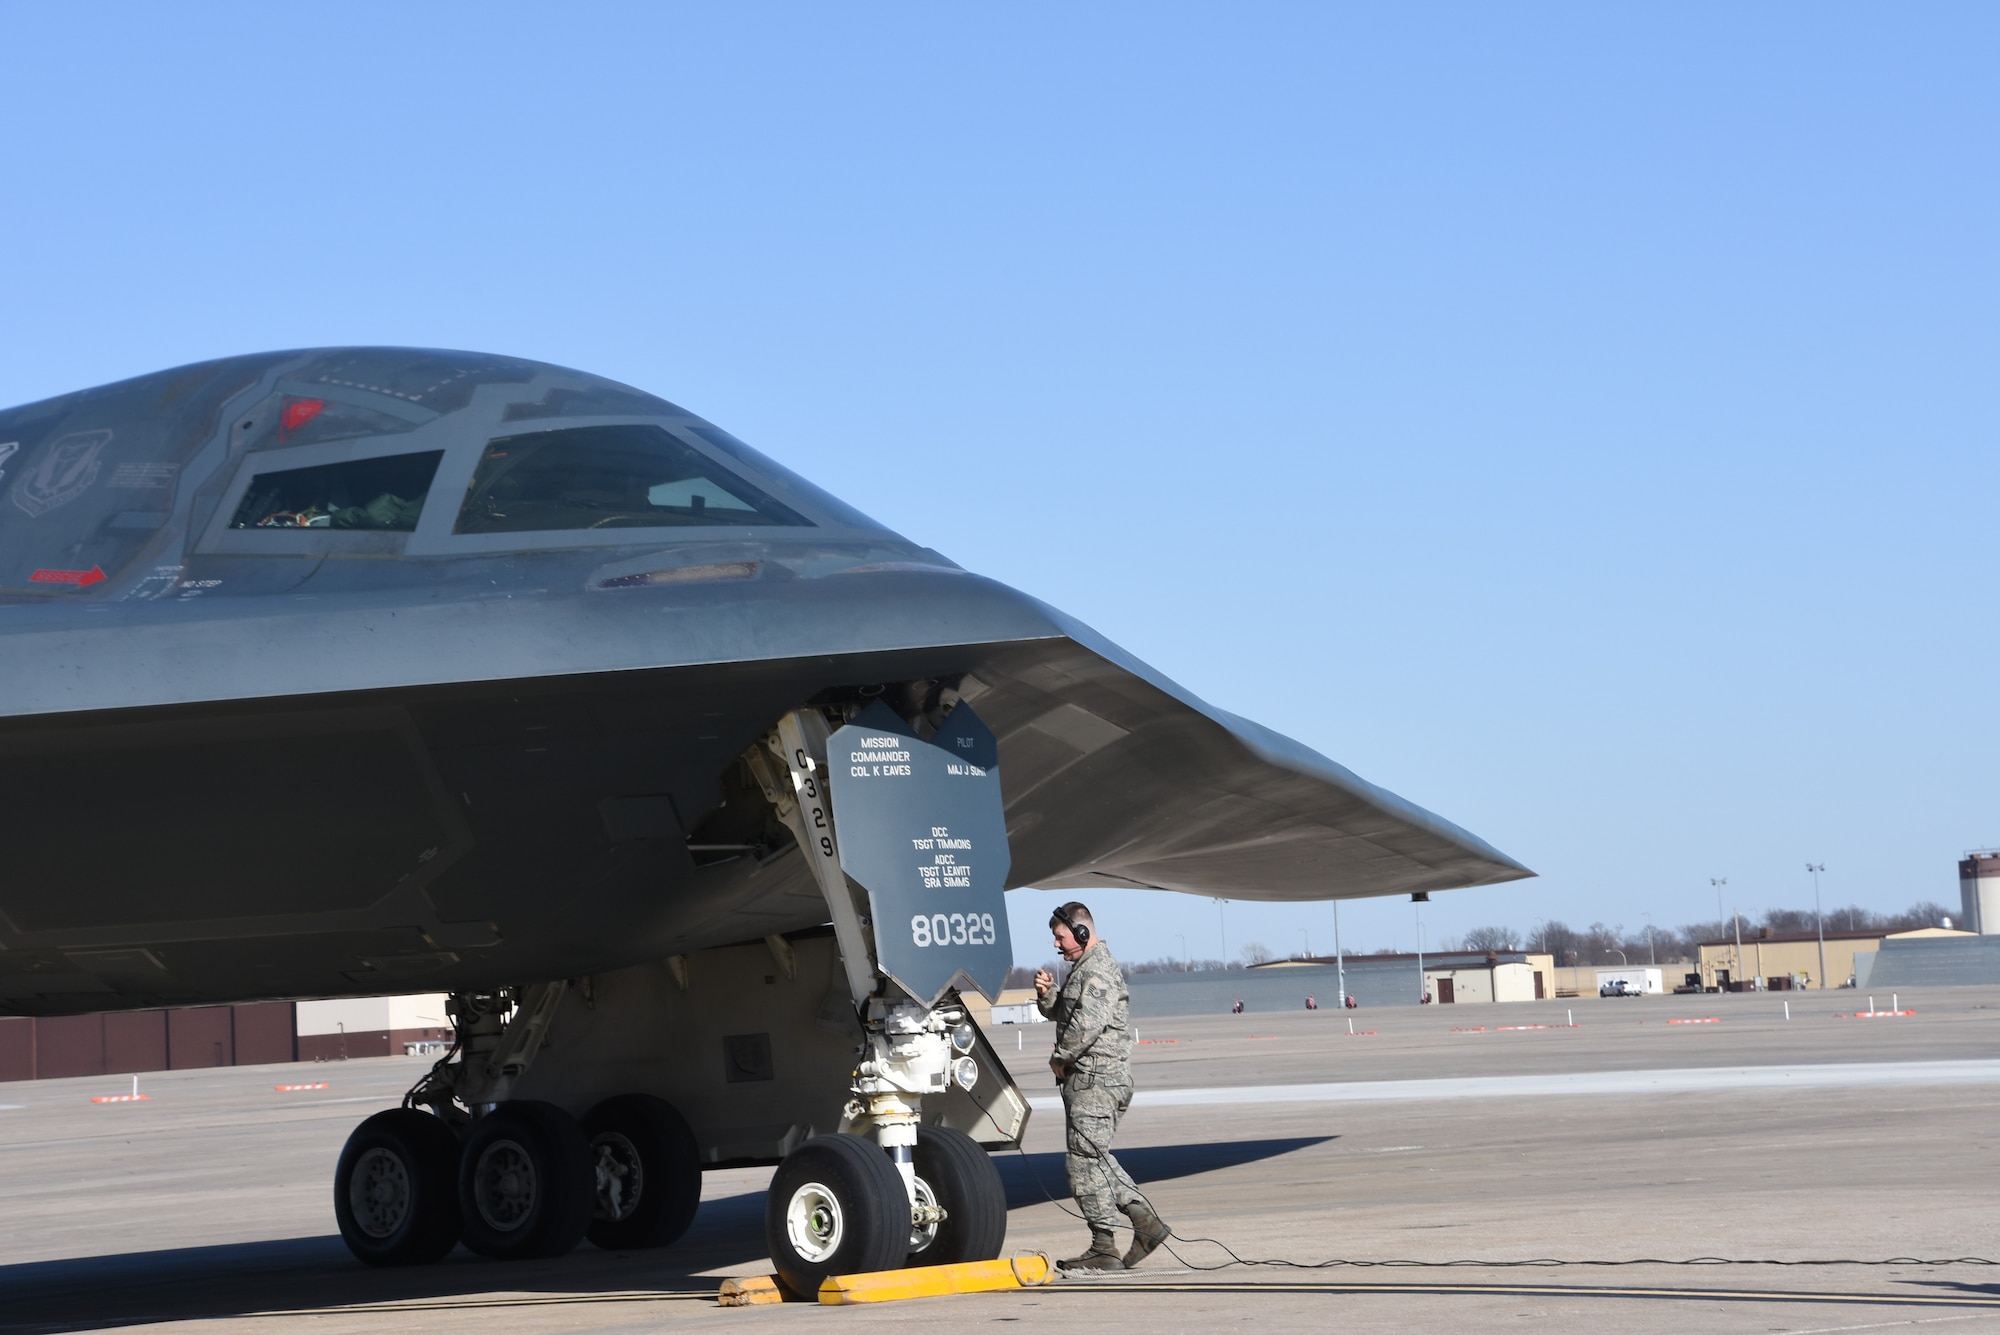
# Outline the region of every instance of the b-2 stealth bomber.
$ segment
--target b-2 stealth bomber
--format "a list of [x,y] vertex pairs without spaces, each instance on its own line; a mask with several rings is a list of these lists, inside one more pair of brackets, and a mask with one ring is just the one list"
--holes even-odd
[[[1209,706],[1074,619],[916,544],[675,403],[578,371],[501,356],[390,348],[334,348],[210,361],[0,412],[0,1013],[25,1014],[420,991],[449,993],[457,1043],[405,1102],[358,1128],[336,1172],[335,1211],[351,1249],[376,1265],[433,1261],[459,1242],[498,1258],[670,1243],[692,1220],[703,1165],[780,1162],[766,1219],[775,1262],[795,1287],[831,1273],[998,1255],[1005,1202],[983,1147],[1018,1142],[1028,1107],[959,998],[996,990],[1009,960],[1002,889],[1113,886],[1265,900],[1324,900],[1492,884],[1529,873],[1481,840],[1268,729]],[[1309,688],[1273,677],[1273,711],[1305,702]]]

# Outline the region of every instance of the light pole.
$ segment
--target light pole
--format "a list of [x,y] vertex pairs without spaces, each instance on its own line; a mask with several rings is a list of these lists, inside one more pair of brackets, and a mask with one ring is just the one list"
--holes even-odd
[[1220,938],[1220,945],[1223,969],[1227,972],[1229,961],[1226,943],[1226,918],[1225,907],[1227,900],[1218,897],[1214,900],[1218,906],[1218,914]]
[[1309,929],[1302,927],[1300,929],[1304,946],[1304,952],[1301,959],[1310,960],[1311,956],[1309,937]]
[[1344,982],[1344,955],[1341,942],[1338,901],[1333,903],[1333,916],[1336,944],[1337,980],[1340,993],[1340,1004],[1344,1008],[1346,1004],[1346,992]]
[[[1718,926],[1722,925],[1723,915],[1723,901],[1722,888],[1728,884],[1727,878],[1710,878],[1710,884],[1716,890],[1718,902]],[[1732,967],[1735,972],[1740,973],[1740,958],[1732,961]],[[1740,933],[1739,935],[1738,953],[1740,957]]]
[[1818,938],[1818,951],[1821,989],[1825,989],[1826,967],[1823,915],[1821,909],[1819,874],[1825,870],[1824,863],[1807,862],[1806,869],[1812,874],[1815,888],[1815,913]]
[[[1741,958],[1740,912],[1732,908],[1731,919],[1734,935],[1734,961],[1736,970],[1740,975]],[[1740,990],[1740,978],[1736,980]],[[1760,949],[1760,965],[1761,963],[1761,947]]]
[[1416,942],[1416,956],[1419,979],[1419,990],[1420,1000],[1428,995],[1423,959],[1423,934],[1421,912],[1421,905],[1428,899],[1427,892],[1417,892],[1412,896],[1415,916]]
[[1629,968],[1629,962],[1624,951],[1618,948],[1610,948],[1612,952],[1620,955],[1622,967]]
[[1650,913],[1642,912],[1642,917],[1646,918],[1647,922],[1646,928],[1649,951],[1649,966],[1657,964],[1653,927]]
[[1179,940],[1183,948],[1184,966],[1184,971],[1191,971],[1191,960],[1189,956],[1185,934],[1175,934],[1177,940]]

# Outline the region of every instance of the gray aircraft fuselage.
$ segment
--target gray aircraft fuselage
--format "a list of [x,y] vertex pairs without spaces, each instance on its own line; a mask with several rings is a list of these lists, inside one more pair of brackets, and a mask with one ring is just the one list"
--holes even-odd
[[[971,700],[999,739],[1014,885],[1145,887],[1281,901],[1352,897],[1494,883],[1529,873],[1482,841],[1277,734],[1211,707],[1063,614],[916,545],[674,404],[597,377],[515,358],[409,349],[344,347],[211,361],[0,412],[0,1014],[45,1014],[270,998],[474,989],[596,972],[823,923],[826,904],[738,758],[789,709],[881,699],[925,729],[956,699]],[[1308,671],[1272,704],[1310,703]]]

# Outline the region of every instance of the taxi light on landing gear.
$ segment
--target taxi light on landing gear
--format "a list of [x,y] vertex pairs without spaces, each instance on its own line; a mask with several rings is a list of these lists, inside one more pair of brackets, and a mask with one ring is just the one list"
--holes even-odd
[[976,1040],[976,1032],[970,1022],[961,1022],[951,1030],[951,1041],[954,1048],[961,1054],[969,1054]]
[[952,1071],[954,1079],[963,1090],[970,1092],[977,1082],[979,1075],[978,1063],[969,1057],[961,1057],[953,1064]]

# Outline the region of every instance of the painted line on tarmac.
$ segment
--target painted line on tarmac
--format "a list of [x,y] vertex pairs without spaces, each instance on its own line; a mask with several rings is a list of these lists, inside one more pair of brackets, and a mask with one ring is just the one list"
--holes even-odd
[[1034,1290],[1038,1294],[1073,1293],[1202,1293],[1363,1295],[1556,1297],[1633,1299],[1657,1301],[1752,1302],[1908,1308],[1967,1308],[2000,1310],[2000,1296],[1988,1293],[1954,1295],[1845,1293],[1841,1292],[1577,1285],[1406,1283],[1366,1283],[1259,1281],[1128,1282],[1114,1276],[1079,1283],[1072,1280]]
[[[463,1298],[421,1299],[386,1303],[258,1310],[234,1315],[257,1317],[318,1316],[338,1315],[349,1316],[541,1307],[698,1300],[714,1304],[717,1289],[711,1286],[695,1290],[628,1291],[599,1293]],[[175,1314],[164,1319],[178,1321],[205,1319]]]
[[[1383,1081],[1367,1081],[1139,1091],[1133,1101],[1135,1106],[1164,1107],[1303,1102],[1358,1102],[1600,1094],[1647,1095],[1766,1089],[1804,1090],[1864,1087],[2000,1084],[2000,1060],[1972,1060],[1721,1067]],[[1029,1099],[1031,1109],[1052,1110],[1062,1107],[1060,1096],[1040,1096]]]

